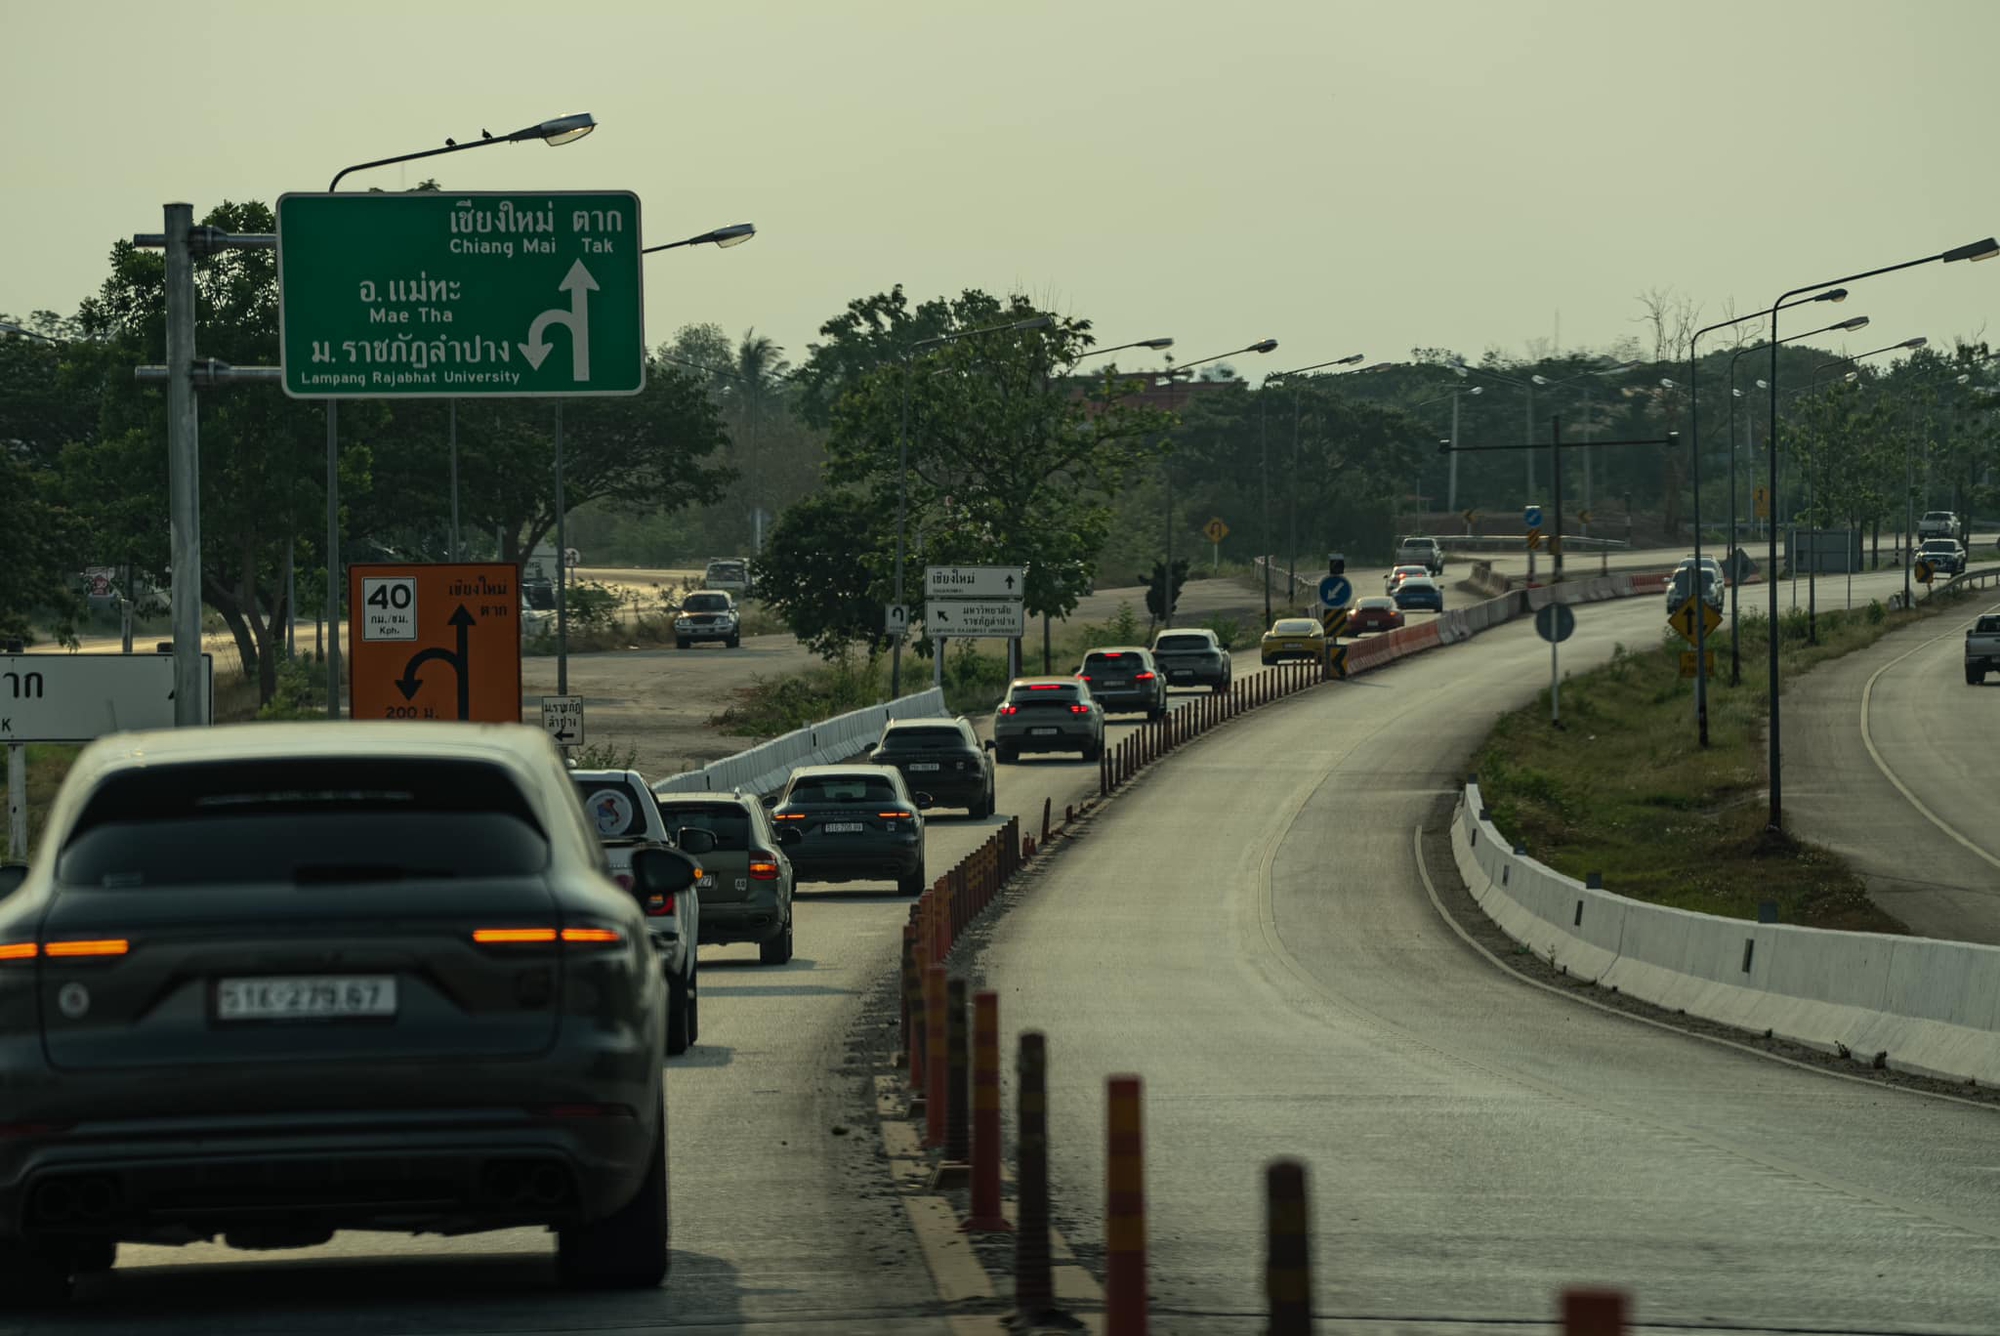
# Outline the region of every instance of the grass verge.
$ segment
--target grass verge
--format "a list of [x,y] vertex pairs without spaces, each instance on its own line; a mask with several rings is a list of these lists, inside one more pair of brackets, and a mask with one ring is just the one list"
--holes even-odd
[[[1579,879],[1601,871],[1607,889],[1632,898],[1699,912],[1755,920],[1761,902],[1774,901],[1780,922],[1825,928],[1901,933],[1908,929],[1870,901],[1861,879],[1830,851],[1765,830],[1768,620],[1744,615],[1740,655],[1755,668],[1733,689],[1725,676],[1710,681],[1710,747],[1701,750],[1693,737],[1692,682],[1679,677],[1680,640],[1633,651],[1619,645],[1611,663],[1563,682],[1563,729],[1550,728],[1547,692],[1533,706],[1505,715],[1476,754],[1473,767],[1498,829],[1547,865]],[[1782,616],[1778,625],[1781,684],[1822,663],[1863,648],[1897,628],[1951,612],[1970,597],[1936,596],[1907,611],[1889,612],[1882,604],[1818,614],[1819,644],[1808,644],[1804,611]]]

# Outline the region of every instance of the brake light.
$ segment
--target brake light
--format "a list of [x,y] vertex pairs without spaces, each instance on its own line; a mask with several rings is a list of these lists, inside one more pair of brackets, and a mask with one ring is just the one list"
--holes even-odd
[[0,943],[0,961],[30,960],[38,956],[40,948],[37,942]]
[[787,821],[800,821],[804,819],[804,813],[786,813],[780,812],[772,814],[774,820]]
[[633,879],[628,873],[617,873],[612,877],[622,889],[630,890],[633,884]]
[[676,909],[675,896],[671,893],[650,895],[645,902],[643,911],[647,917],[665,917],[672,916]]
[[565,944],[582,945],[621,945],[623,941],[622,935],[617,929],[597,927],[567,927],[561,930],[561,939]]
[[1055,683],[1036,683],[1028,685],[1028,689],[1032,691],[1061,691],[1069,689],[1066,685]]
[[761,850],[752,852],[749,867],[749,876],[755,880],[774,880],[778,875],[778,865],[774,854]]
[[487,928],[474,930],[472,937],[475,944],[486,945],[521,944],[549,944],[558,941],[557,930],[551,927],[534,928]]
[[879,818],[892,820],[899,819],[911,819],[914,814],[908,811],[882,811],[877,813]]
[[1091,712],[1090,707],[1082,704],[1073,704],[1070,708],[1072,715],[1086,715]]
[[44,954],[51,958],[76,958],[121,956],[129,952],[129,942],[125,939],[97,939],[48,942],[43,947]]
[[1018,713],[1018,706],[1011,704],[1003,704],[998,711],[999,714],[1009,716],[1014,715]]
[[1093,681],[1092,677],[1088,674],[1079,672],[1081,673],[1076,674],[1080,681],[1088,682]]
[[1150,671],[1142,671],[1134,675],[1134,681],[1142,681],[1155,680],[1155,674]]

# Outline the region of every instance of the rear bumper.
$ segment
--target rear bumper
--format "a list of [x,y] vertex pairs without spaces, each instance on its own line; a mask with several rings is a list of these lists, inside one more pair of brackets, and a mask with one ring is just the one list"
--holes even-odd
[[[778,935],[783,925],[783,913],[777,893],[775,889],[739,902],[703,901],[698,940],[703,944],[723,944],[741,942],[762,942]],[[762,883],[775,887],[776,883]]]
[[1229,671],[1219,663],[1180,667],[1166,665],[1162,670],[1169,687],[1219,686],[1229,680]]
[[962,776],[954,772],[949,775],[920,773],[905,773],[905,783],[913,793],[922,792],[930,795],[936,806],[957,807],[983,800],[986,790],[984,774]]
[[804,844],[792,846],[788,852],[796,881],[844,881],[878,879],[898,879],[923,870],[922,843],[914,842],[908,845],[873,844],[855,849],[814,848]]
[[1153,691],[1099,690],[1092,693],[1105,714],[1148,712],[1159,707],[1159,696]]
[[1087,730],[1065,730],[1054,735],[1033,735],[1026,732],[1003,732],[995,729],[995,744],[1021,752],[1085,752],[1095,743],[1095,734]]
[[628,1116],[548,1118],[511,1109],[298,1113],[241,1118],[97,1120],[65,1134],[9,1144],[0,1189],[0,1236],[84,1236],[176,1244],[255,1226],[465,1233],[527,1225],[562,1225],[604,1218],[630,1200],[649,1162],[661,1112],[640,1108]]

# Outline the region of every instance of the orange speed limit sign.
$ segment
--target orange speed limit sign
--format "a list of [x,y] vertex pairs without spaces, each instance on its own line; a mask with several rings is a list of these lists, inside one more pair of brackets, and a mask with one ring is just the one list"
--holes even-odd
[[359,564],[349,568],[349,611],[350,717],[357,719],[399,719],[519,722],[521,705],[520,600],[518,569],[510,563]]

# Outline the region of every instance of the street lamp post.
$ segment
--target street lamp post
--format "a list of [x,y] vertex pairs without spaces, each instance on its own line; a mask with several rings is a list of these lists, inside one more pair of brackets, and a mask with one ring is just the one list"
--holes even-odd
[[[990,334],[1046,328],[1054,324],[1053,316],[1043,315],[971,330],[951,332],[915,341],[902,350],[899,443],[897,528],[895,555],[893,602],[903,604],[905,587],[905,560],[908,496],[909,389],[913,360],[918,352],[964,339]],[[900,698],[900,671],[902,639],[899,635],[892,645],[892,665],[891,699]]]
[[[1729,364],[1729,410],[1730,540],[1732,551],[1737,540],[1737,510],[1739,486],[1736,467],[1735,407],[1742,394],[1735,386],[1736,365],[1741,358],[1761,345],[1750,345],[1733,351]],[[1730,643],[1732,688],[1741,684],[1741,663],[1739,645],[1740,617],[1740,580],[1731,579],[1729,583],[1731,628]],[[1786,343],[1828,332],[1853,332],[1869,325],[1869,316],[1857,316],[1816,329],[1785,337],[1779,342]],[[1776,506],[1776,495],[1767,490],[1765,523],[1772,524]],[[1766,572],[1766,579],[1775,580],[1777,572],[1773,569]]]
[[[1164,504],[1163,509],[1163,543],[1165,554],[1160,592],[1161,626],[1172,626],[1172,576],[1173,554],[1172,513],[1172,473],[1170,462],[1163,457]],[[1196,366],[1248,352],[1267,354],[1278,347],[1276,339],[1264,339],[1242,348],[1170,366],[1164,374],[1170,384]]]
[[[340,716],[340,554],[338,456],[338,399],[328,398],[326,405],[327,490],[326,541],[327,691],[327,717],[332,719]],[[337,192],[342,178],[353,172],[504,143],[526,142],[537,139],[556,147],[590,134],[597,124],[589,113],[580,113],[547,120],[501,137],[487,135],[461,143],[448,138],[444,146],[350,165],[335,174],[327,193]],[[455,409],[453,416],[454,507],[456,503],[455,466]],[[454,522],[454,550],[456,546],[456,526]]]
[[[1584,477],[1582,503],[1586,513],[1590,504],[1593,451],[1587,448],[1589,436],[1594,428],[1592,417],[1593,402],[1590,381],[1637,369],[1642,364],[1634,359],[1607,366],[1593,368],[1558,380],[1535,374],[1529,378],[1534,385],[1546,389],[1552,389],[1581,380],[1587,382],[1582,386],[1585,408],[1583,428],[1586,446],[1583,452]],[[1560,515],[1562,496],[1555,498],[1556,511]],[[1583,527],[1587,530],[1589,526],[1587,516],[1583,519]],[[1561,535],[1558,524],[1557,545],[1559,550]],[[1606,565],[1608,571],[1608,549],[1604,549]],[[1552,465],[1552,471],[1559,462],[1559,455]]]
[[[1933,262],[1982,261],[2000,254],[2000,242],[1991,237],[1921,258],[1787,290],[1769,310],[1771,315],[1769,379],[1771,388],[1767,442],[1767,486],[1775,494],[1777,447],[1777,380],[1778,312],[1794,297]],[[1777,587],[1775,579],[1770,585],[1767,668],[1770,719],[1768,733],[1769,804],[1768,825],[1773,833],[1782,833],[1782,797]],[[1771,525],[1768,557],[1770,570],[1776,567],[1776,524]]]
[[[1469,367],[1459,358],[1450,364],[1453,371],[1462,378],[1476,374],[1523,389],[1525,396],[1524,439],[1531,439],[1535,436],[1534,419],[1534,404],[1535,384],[1533,380],[1524,381],[1482,368]],[[1534,451],[1526,451],[1525,456],[1526,493],[1523,499],[1523,506],[1534,504],[1535,475],[1534,466]],[[1532,584],[1535,574],[1535,552],[1531,547],[1528,551],[1528,578]],[[1562,537],[1559,533],[1554,536],[1554,543],[1559,545]]]
[[1456,447],[1460,436],[1460,392],[1476,397],[1483,393],[1484,386],[1463,386],[1456,381],[1447,386],[1442,387],[1446,392],[1418,402],[1411,406],[1413,410],[1449,397],[1452,401],[1450,444],[1454,447],[1450,454],[1448,466],[1447,495],[1447,510],[1457,514],[1456,497],[1458,468]]
[[[1265,627],[1272,623],[1271,573],[1272,561],[1268,549],[1270,533],[1268,486],[1268,404],[1264,393],[1273,381],[1325,367],[1354,365],[1362,361],[1365,354],[1359,353],[1311,366],[1267,375],[1259,386],[1260,447],[1260,536],[1267,549],[1264,559],[1263,598]],[[1295,534],[1290,533],[1289,521],[1295,514],[1297,479],[1293,476],[1291,498],[1288,502],[1288,562],[1295,562]],[[1297,396],[1295,391],[1295,421],[1293,466],[1295,475],[1297,463]],[[1288,600],[1292,591],[1288,584]]]

